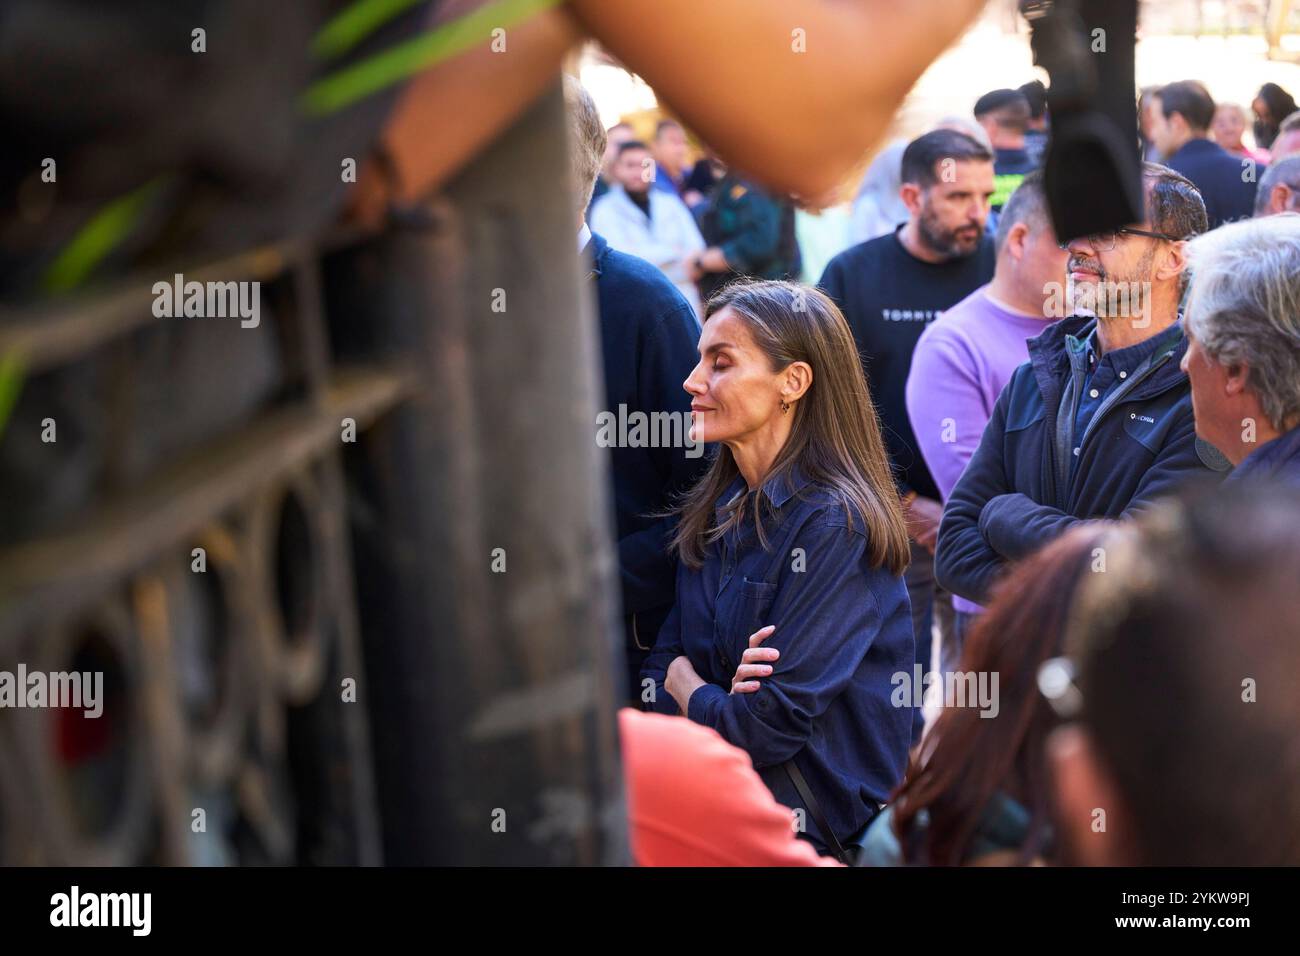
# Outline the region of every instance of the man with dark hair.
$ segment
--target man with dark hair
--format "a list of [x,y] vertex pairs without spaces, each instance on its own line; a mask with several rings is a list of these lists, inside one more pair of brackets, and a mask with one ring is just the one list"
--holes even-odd
[[1000,89],[985,94],[976,101],[974,108],[975,118],[986,131],[994,148],[996,175],[1025,175],[1035,167],[1025,148],[1025,139],[1032,115],[1032,109],[1026,96],[1018,90]]
[[991,204],[994,213],[998,213],[1026,175],[1038,166],[1028,151],[1026,138],[1032,112],[1030,104],[1026,96],[1018,90],[998,89],[979,97],[974,107],[975,118],[987,132],[994,151],[995,192]]
[[[601,410],[616,415],[625,407],[628,414],[675,414],[687,420],[691,400],[681,386],[697,361],[698,328],[692,307],[665,277],[647,261],[613,250],[601,235],[593,233],[578,214],[578,251],[589,258],[588,278],[593,282],[598,305],[605,391]],[[676,563],[667,548],[675,523],[663,515],[678,494],[693,483],[707,461],[698,448],[642,447],[612,447],[610,454],[624,623],[628,701],[640,703],[639,670],[675,600]],[[607,138],[591,96],[573,77],[564,80],[571,144],[572,187],[576,210],[584,210],[602,165]]]
[[1018,368],[998,400],[981,442],[948,501],[938,539],[936,573],[941,585],[978,604],[986,600],[992,583],[1008,562],[1022,558],[1083,520],[1131,516],[1194,475],[1224,475],[1230,464],[1216,449],[1196,437],[1189,380],[1179,364],[1188,347],[1179,312],[1185,284],[1188,240],[1206,229],[1205,207],[1193,183],[1164,166],[1143,165],[1146,220],[1140,225],[1068,242],[1066,301],[1073,302],[1074,315],[1053,324],[1029,344],[1030,361]]
[[[996,235],[997,263],[993,280],[968,296],[924,330],[916,348],[907,382],[907,409],[917,442],[942,497],[946,501],[976,449],[1003,387],[1028,357],[1027,341],[1039,335],[1054,317],[1046,304],[1058,299],[1065,280],[1066,254],[1055,237],[1040,170],[1027,175],[1004,207]],[[965,633],[973,616],[983,610],[979,605],[958,596],[953,598],[956,625],[949,644],[943,648],[941,670],[947,673],[956,663]]]
[[1189,80],[1168,84],[1153,93],[1151,136],[1154,144],[1167,165],[1192,181],[1200,192],[1204,201],[1210,229],[1224,222],[1252,217],[1259,171],[1254,160],[1235,158],[1211,139],[1209,133],[1215,112],[1215,102],[1202,83]]
[[926,326],[993,276],[994,248],[984,231],[994,186],[992,154],[969,135],[942,128],[920,136],[909,144],[902,155],[902,183],[899,193],[909,212],[909,220],[890,233],[849,248],[830,261],[819,283],[843,310],[858,345],[905,506],[913,544],[907,583],[912,606],[917,661],[929,669],[932,617],[938,612],[941,636],[951,629],[951,603],[945,596],[937,596],[933,578],[933,554],[941,508],[939,491],[923,459],[907,415],[905,388],[915,346]]

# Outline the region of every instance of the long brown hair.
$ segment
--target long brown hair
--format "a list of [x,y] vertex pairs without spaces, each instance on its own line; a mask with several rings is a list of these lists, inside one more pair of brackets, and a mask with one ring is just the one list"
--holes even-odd
[[[868,538],[872,564],[899,575],[906,567],[910,555],[906,527],[880,430],[879,419],[870,398],[855,342],[841,311],[826,295],[811,287],[792,282],[741,280],[726,287],[708,303],[705,322],[726,307],[743,321],[775,373],[800,360],[813,368],[813,384],[794,406],[791,432],[763,483],[786,475],[797,464],[808,479],[831,491],[842,502],[851,524],[856,516],[862,520]],[[740,473],[730,450],[722,445],[707,471],[676,508],[679,520],[672,546],[686,565],[697,569],[703,562],[705,547],[743,520],[748,500],[760,542],[767,547],[760,512],[773,510],[762,488],[730,504],[726,518],[715,525],[716,501]]]
[[[987,805],[999,790],[1020,801],[1031,816],[1028,834],[1018,859],[1025,864],[1042,850],[1050,809],[1045,740],[1058,721],[1049,704],[1037,689],[1038,670],[1045,661],[1062,654],[1072,600],[1106,531],[1096,527],[1082,527],[1067,533],[1012,568],[993,588],[993,599],[968,636],[958,669],[963,672],[998,673],[998,716],[988,719],[973,707],[945,707],[912,759],[907,775],[893,799],[894,826],[907,863],[960,865]],[[914,819],[924,809],[930,820],[920,839],[910,835]]]

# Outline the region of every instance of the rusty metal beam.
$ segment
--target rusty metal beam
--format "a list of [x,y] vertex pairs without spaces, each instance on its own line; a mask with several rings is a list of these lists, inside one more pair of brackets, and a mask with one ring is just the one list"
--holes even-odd
[[341,418],[352,417],[361,431],[417,388],[412,373],[399,367],[353,368],[335,374],[325,389],[321,406],[306,402],[271,413],[227,439],[210,444],[99,507],[64,533],[52,534],[0,550],[0,647],[42,614],[65,608],[69,601],[91,602],[117,581],[145,564],[151,557],[197,533],[206,524],[256,490],[280,480],[324,452],[340,448]]
[[[152,311],[154,297],[150,285],[137,277],[108,289],[93,290],[92,295],[71,297],[17,311],[0,309],[0,356],[14,354],[20,356],[26,374],[34,374],[72,360],[134,330],[158,321]],[[320,239],[306,237],[254,249],[218,261],[158,270],[158,280],[170,280],[174,273],[181,270],[189,281],[270,281],[291,266],[356,242],[367,233],[356,229],[339,229]]]

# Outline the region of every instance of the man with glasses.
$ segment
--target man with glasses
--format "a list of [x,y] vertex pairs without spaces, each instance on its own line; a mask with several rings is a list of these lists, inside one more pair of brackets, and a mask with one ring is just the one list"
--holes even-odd
[[1208,227],[1201,194],[1190,181],[1166,167],[1146,163],[1142,172],[1147,221],[1106,235],[1078,238],[1064,244],[1068,252],[1066,294],[1075,312],[1029,342],[1030,361],[1017,370],[1000,396],[977,451],[947,501],[938,537],[936,572],[940,585],[978,604],[987,601],[990,586],[1007,563],[1022,558],[1081,520],[1126,517],[1195,475],[1223,477],[1230,463],[1211,446],[1196,437],[1188,378],[1179,366],[1187,346],[1179,311],[1186,282],[1186,241]]

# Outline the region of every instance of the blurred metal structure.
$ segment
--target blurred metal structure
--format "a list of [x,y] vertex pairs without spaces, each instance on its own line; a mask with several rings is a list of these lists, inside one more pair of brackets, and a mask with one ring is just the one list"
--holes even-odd
[[[97,721],[65,710],[0,710],[0,864],[380,863],[528,864],[621,862],[626,859],[614,715],[616,594],[604,471],[592,434],[597,391],[596,327],[571,246],[553,240],[571,234],[562,99],[557,88],[465,171],[421,217],[378,236],[301,237],[186,272],[186,279],[262,282],[262,325],[248,330],[232,319],[156,319],[150,308],[153,274],[76,301],[0,317],[0,354],[22,354],[29,379],[0,443],[0,468],[17,467],[0,522],[0,669],[103,672],[105,712]],[[57,441],[41,440],[48,418],[57,422]]]
[[1282,53],[1281,40],[1286,31],[1293,4],[1291,0],[1269,0],[1265,20],[1265,32],[1268,45],[1269,57],[1278,59]]

